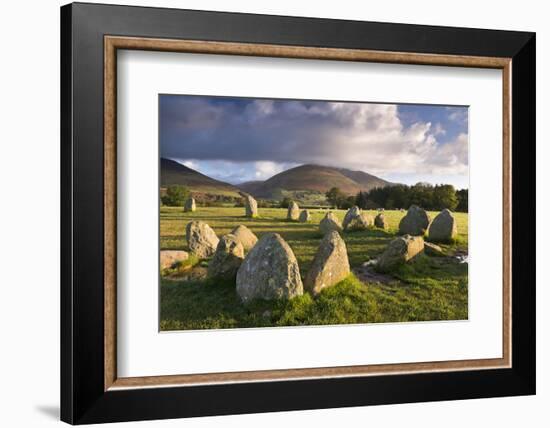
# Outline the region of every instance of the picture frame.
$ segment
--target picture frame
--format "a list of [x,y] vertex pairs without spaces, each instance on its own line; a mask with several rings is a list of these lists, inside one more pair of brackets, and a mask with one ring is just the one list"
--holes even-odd
[[[535,380],[535,37],[534,33],[212,12],[74,3],[61,7],[61,420],[76,424],[370,405],[535,394]],[[116,212],[117,50],[135,50],[422,65],[436,65],[500,69],[503,74],[503,289],[503,358],[400,364],[333,367],[127,378],[117,377]]]

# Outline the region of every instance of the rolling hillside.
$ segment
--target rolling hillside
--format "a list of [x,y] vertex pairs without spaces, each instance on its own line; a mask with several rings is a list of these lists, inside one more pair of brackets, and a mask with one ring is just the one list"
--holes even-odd
[[187,187],[193,192],[204,193],[206,194],[239,197],[240,190],[234,186],[224,182],[216,180],[198,172],[175,161],[169,159],[161,158],[161,187],[166,187],[170,185],[182,185]]
[[324,193],[333,187],[338,187],[343,192],[351,195],[361,191],[367,191],[373,188],[386,186],[393,184],[389,182],[364,172],[318,165],[302,165],[277,174],[262,183],[254,182],[250,182],[244,183],[238,187],[244,191],[248,192],[257,197],[264,198],[279,198],[282,191],[307,191],[319,193]]

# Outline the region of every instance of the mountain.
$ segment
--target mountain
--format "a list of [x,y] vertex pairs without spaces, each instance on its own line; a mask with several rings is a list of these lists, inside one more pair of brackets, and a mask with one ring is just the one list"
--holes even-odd
[[383,187],[394,184],[375,176],[362,171],[355,171],[343,168],[337,169],[344,175],[357,183],[361,186],[364,186],[363,190],[369,190],[373,188],[379,187]]
[[367,173],[360,171],[353,171],[348,169],[317,165],[306,164],[287,170],[276,175],[263,182],[248,182],[238,186],[244,191],[248,192],[257,197],[264,198],[279,198],[284,191],[307,191],[320,193],[324,193],[333,187],[337,187],[343,192],[351,195],[361,191],[367,191],[373,188],[391,185],[392,183]]
[[264,183],[263,181],[249,181],[238,184],[237,187],[244,192],[252,194],[252,193]]
[[161,158],[161,162],[160,166],[161,172],[161,187],[166,187],[170,185],[182,185],[188,187],[192,192],[239,197],[239,189],[232,185],[209,177],[203,174],[177,162],[166,158]]

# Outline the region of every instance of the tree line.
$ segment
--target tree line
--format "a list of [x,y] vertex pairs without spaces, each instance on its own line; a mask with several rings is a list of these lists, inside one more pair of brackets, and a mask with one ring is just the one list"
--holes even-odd
[[354,196],[347,195],[335,187],[329,190],[326,194],[326,198],[332,205],[342,209],[347,209],[354,205],[364,209],[374,209],[378,208],[391,209],[407,209],[412,205],[417,205],[427,210],[431,210],[438,211],[447,208],[453,211],[464,212],[468,212],[468,189],[457,190],[451,185],[444,184],[438,185],[432,185],[428,183],[419,183],[413,186],[403,185],[397,185],[375,188],[365,192],[361,191]]

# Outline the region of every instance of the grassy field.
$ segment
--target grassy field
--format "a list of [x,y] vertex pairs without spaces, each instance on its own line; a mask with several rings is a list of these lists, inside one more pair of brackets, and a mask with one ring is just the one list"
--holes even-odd
[[[384,282],[361,282],[353,274],[337,285],[325,290],[316,299],[307,294],[288,301],[271,302],[259,301],[246,306],[241,304],[235,291],[235,284],[209,280],[184,280],[176,278],[163,278],[161,282],[161,330],[310,325],[356,323],[467,319],[468,292],[467,287],[468,265],[459,263],[450,257],[435,257],[421,256],[413,263],[402,267]],[[312,222],[305,224],[286,221],[286,209],[260,209],[261,218],[253,219],[244,218],[244,208],[198,208],[197,212],[185,214],[181,208],[161,207],[161,249],[186,249],[185,226],[190,220],[201,220],[209,224],[219,236],[228,233],[239,224],[247,225],[259,238],[265,233],[278,232],[294,250],[304,279],[322,238],[318,230],[318,224],[325,214],[326,210],[311,210]],[[398,211],[384,211],[390,227],[387,231],[377,230],[343,233],[352,269],[379,255],[395,236],[399,222],[405,213]],[[467,251],[468,227],[468,214],[456,213],[459,235],[455,243],[442,246],[448,255]],[[341,220],[345,214],[345,210],[333,210]],[[429,213],[433,217],[438,213]]]

